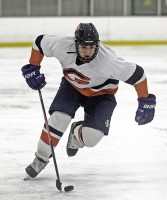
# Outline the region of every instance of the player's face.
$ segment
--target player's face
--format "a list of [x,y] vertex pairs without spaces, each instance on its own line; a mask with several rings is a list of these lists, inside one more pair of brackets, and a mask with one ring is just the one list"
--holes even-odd
[[90,59],[93,55],[95,53],[96,45],[89,45],[91,46],[85,45],[79,45],[78,47],[78,51],[81,57],[85,59]]

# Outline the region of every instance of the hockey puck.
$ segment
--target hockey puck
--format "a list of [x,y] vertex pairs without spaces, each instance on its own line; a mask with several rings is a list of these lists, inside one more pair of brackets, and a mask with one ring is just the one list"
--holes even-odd
[[64,187],[64,191],[67,192],[74,190],[74,186],[73,185],[69,185],[69,186]]

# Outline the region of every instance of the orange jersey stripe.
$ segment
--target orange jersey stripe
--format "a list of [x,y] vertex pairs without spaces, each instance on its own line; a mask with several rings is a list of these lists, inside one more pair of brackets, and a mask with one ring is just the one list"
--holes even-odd
[[37,66],[40,66],[42,60],[44,56],[43,54],[42,54],[38,51],[32,48],[30,60],[29,59],[30,64]]
[[148,90],[147,83],[147,79],[142,80],[144,81],[138,83],[134,85],[135,88],[139,98],[142,97],[148,97]]
[[[42,131],[41,136],[42,137],[40,137],[43,142],[49,145],[50,145],[48,137],[48,134],[44,131]],[[56,138],[52,136],[51,136],[53,147],[57,146],[57,145],[59,141],[60,140]]]
[[115,94],[117,92],[118,88],[119,87],[112,89],[103,89],[98,91],[94,91],[89,88],[79,88],[71,84],[77,91],[86,96],[97,96],[107,94]]

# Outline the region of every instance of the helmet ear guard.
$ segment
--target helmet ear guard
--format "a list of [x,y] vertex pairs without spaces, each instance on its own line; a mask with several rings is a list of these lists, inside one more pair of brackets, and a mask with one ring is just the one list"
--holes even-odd
[[[80,23],[75,31],[75,38],[76,52],[78,57],[80,61],[84,63],[88,63],[94,59],[97,55],[99,47],[99,41],[100,43],[99,36],[99,35],[95,27],[92,23]],[[96,45],[95,51],[92,57],[88,59],[82,58],[79,53],[78,50],[78,46],[81,45],[85,45],[87,46]]]

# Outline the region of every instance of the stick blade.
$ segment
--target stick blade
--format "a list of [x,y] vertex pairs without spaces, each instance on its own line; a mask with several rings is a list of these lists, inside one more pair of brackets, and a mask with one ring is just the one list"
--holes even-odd
[[61,184],[60,180],[56,180],[56,188],[60,191],[62,191],[62,182]]

